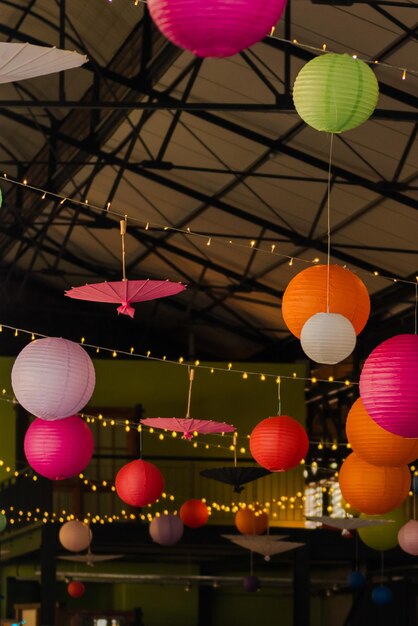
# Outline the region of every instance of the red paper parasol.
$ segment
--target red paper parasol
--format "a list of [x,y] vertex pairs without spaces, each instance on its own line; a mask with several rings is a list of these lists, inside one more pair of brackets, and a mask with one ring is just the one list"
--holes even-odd
[[174,295],[186,289],[185,285],[165,280],[124,280],[120,281],[91,284],[72,288],[64,294],[70,298],[90,301],[120,304],[117,309],[118,313],[128,315],[133,318],[135,311],[131,303],[146,301]]
[[185,285],[167,280],[129,280],[126,278],[125,261],[125,249],[126,219],[120,221],[120,231],[122,242],[122,261],[123,277],[122,281],[106,282],[92,284],[88,284],[78,287],[74,287],[64,293],[70,298],[89,301],[121,304],[117,309],[118,314],[123,314],[128,315],[133,319],[135,311],[131,303],[147,301],[174,295],[186,289]]
[[194,419],[190,417],[190,411],[192,387],[194,376],[194,369],[189,370],[189,388],[187,413],[185,418],[178,418],[174,417],[170,418],[159,417],[142,419],[141,424],[154,428],[172,431],[183,432],[182,439],[193,439],[194,433],[207,434],[214,433],[235,432],[235,426],[226,423],[210,420],[204,420]]

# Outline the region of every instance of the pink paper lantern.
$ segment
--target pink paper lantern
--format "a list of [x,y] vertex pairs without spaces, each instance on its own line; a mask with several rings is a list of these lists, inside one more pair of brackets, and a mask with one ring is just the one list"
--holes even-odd
[[360,394],[366,411],[375,422],[384,429],[394,434],[408,438],[418,438],[418,335],[402,334],[393,337],[383,342],[373,350],[365,362],[360,379]]
[[147,5],[153,20],[162,33],[174,44],[179,47],[187,50],[200,57],[226,57],[234,55],[260,41],[271,32],[272,27],[276,25],[282,14],[286,5],[286,0],[175,0],[148,0]]
[[12,371],[12,387],[17,400],[29,413],[45,420],[54,420],[70,416],[81,410],[89,402],[95,386],[95,372],[93,364],[87,352],[80,345],[65,339],[52,337],[37,340],[30,343],[21,351],[14,363]]
[[24,441],[24,451],[29,464],[37,473],[51,480],[63,480],[77,475],[84,470],[89,463],[93,454],[94,442],[90,429],[80,416],[71,416],[60,420],[50,421],[39,419],[35,419],[27,430]]
[[407,553],[418,557],[418,521],[415,520],[411,520],[401,527],[398,533],[398,542],[401,548]]
[[184,528],[182,520],[178,516],[171,514],[154,517],[149,526],[149,533],[154,542],[164,546],[171,546],[178,542],[182,537]]

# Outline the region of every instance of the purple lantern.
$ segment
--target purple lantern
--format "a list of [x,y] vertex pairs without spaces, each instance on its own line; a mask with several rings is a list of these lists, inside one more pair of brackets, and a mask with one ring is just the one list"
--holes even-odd
[[226,57],[234,55],[260,41],[267,35],[280,19],[286,5],[286,0],[201,0],[148,0],[147,4],[152,18],[159,29],[172,43],[201,57]]
[[24,441],[24,451],[29,464],[37,473],[52,480],[63,480],[79,474],[89,463],[93,453],[94,445],[92,433],[83,419],[77,416],[71,416],[60,420],[50,421],[39,419],[35,419],[27,430]]
[[151,522],[149,528],[149,533],[153,541],[163,546],[171,546],[178,542],[182,538],[184,528],[182,520],[178,516],[171,514],[155,517]]
[[418,521],[414,520],[410,520],[404,525],[400,529],[398,533],[398,542],[403,551],[414,556],[418,556]]
[[17,400],[29,413],[45,420],[55,420],[70,416],[78,412],[88,403],[94,390],[95,384],[95,372],[93,364],[87,352],[76,343],[62,338],[51,337],[34,341],[27,345],[19,354],[14,363],[12,371],[12,387]]
[[260,582],[259,578],[253,575],[249,575],[243,579],[243,586],[245,590],[246,591],[252,593],[258,591],[260,588]]
[[373,350],[365,362],[360,379],[360,393],[365,409],[372,419],[382,428],[394,434],[407,438],[418,438],[418,335],[406,334],[401,334],[384,341]]

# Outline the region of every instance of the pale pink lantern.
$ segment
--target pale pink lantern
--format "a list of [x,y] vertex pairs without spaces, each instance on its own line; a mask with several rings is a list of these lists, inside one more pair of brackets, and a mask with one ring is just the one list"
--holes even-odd
[[52,421],[37,419],[29,426],[24,439],[24,451],[29,464],[37,473],[51,480],[63,480],[77,475],[86,468],[90,461],[93,453],[94,445],[93,437],[89,427],[79,416],[71,416],[66,418]]
[[15,396],[19,403],[30,413],[45,420],[54,420],[63,418],[73,415],[83,408],[91,398],[95,385],[95,371],[92,361],[86,351],[77,343],[61,338],[51,337],[36,340],[27,345],[19,354],[14,363],[12,371],[12,385]]
[[175,45],[201,57],[227,57],[236,54],[262,40],[278,22],[286,6],[286,0],[148,0],[147,5],[153,20],[162,33]]
[[182,520],[177,516],[172,514],[168,514],[157,517],[154,517],[149,526],[149,533],[154,542],[164,546],[171,546],[178,542],[182,537],[184,528]]
[[92,540],[92,531],[88,525],[78,520],[71,520],[62,525],[59,532],[59,541],[64,548],[72,552],[80,552],[87,549],[90,545]]
[[418,557],[418,521],[415,520],[411,520],[401,527],[398,533],[398,542],[401,548],[407,553]]
[[365,409],[372,419],[382,428],[394,434],[407,438],[418,438],[418,335],[402,334],[393,337],[383,342],[373,350],[365,362],[360,378],[360,393]]

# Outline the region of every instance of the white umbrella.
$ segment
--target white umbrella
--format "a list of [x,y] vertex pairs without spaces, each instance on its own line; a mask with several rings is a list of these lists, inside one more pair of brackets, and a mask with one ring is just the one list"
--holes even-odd
[[117,555],[113,554],[105,555],[99,555],[88,553],[84,555],[64,556],[59,556],[58,558],[63,560],[70,561],[78,563],[86,563],[87,566],[93,567],[95,563],[106,562],[104,561],[115,560],[123,557],[123,555]]
[[249,550],[263,555],[266,561],[269,561],[271,556],[298,548],[304,545],[304,543],[282,541],[286,536],[281,536],[261,535],[257,536],[251,535],[221,535],[225,538],[239,546]]
[[376,526],[394,523],[394,520],[380,519],[343,518],[334,518],[327,516],[307,516],[306,520],[319,523],[342,530],[354,530],[360,528],[371,526]]
[[88,61],[87,57],[76,52],[58,49],[54,47],[46,47],[29,44],[11,43],[0,42],[0,83],[7,83],[49,74],[81,66]]

